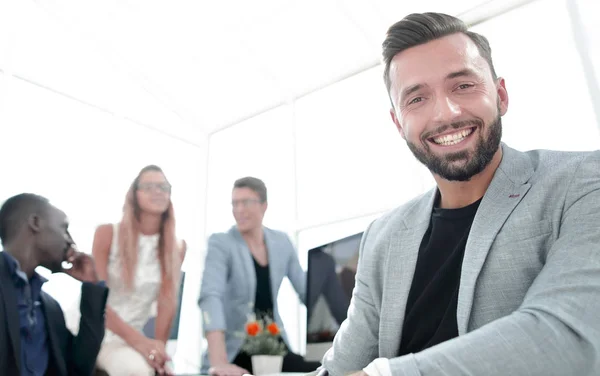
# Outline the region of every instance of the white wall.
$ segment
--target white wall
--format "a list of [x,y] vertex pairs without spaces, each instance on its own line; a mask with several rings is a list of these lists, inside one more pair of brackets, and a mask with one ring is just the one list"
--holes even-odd
[[509,109],[503,120],[504,141],[516,148],[522,150],[541,148],[565,150],[588,150],[600,147],[599,119],[594,116],[593,103],[587,86],[599,83],[587,82],[569,14],[567,1],[555,0],[539,0],[486,22],[472,29],[488,37],[492,48],[492,53],[497,74],[505,78],[510,100]]

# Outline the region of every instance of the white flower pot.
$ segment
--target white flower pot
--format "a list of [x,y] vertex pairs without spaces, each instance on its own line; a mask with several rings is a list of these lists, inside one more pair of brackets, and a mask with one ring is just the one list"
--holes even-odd
[[280,374],[282,370],[283,356],[279,355],[252,355],[251,357],[253,372],[253,376],[258,376],[273,375]]

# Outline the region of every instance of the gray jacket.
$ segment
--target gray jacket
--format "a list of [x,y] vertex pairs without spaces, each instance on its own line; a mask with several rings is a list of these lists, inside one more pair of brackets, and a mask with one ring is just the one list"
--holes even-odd
[[[200,295],[198,303],[202,312],[204,332],[215,331],[223,331],[225,335],[226,348],[228,359],[231,362],[239,352],[244,341],[245,325],[250,314],[254,312],[254,305],[256,289],[256,275],[251,253],[236,227],[232,227],[227,233],[217,233],[209,237]],[[272,298],[274,305],[274,318],[279,327],[283,328],[277,304],[277,297],[283,277],[288,277],[301,300],[305,303],[306,285],[306,273],[302,270],[294,247],[285,233],[264,227],[264,237],[268,253],[269,268],[271,283]],[[207,353],[204,353],[201,372],[206,373],[210,366]],[[288,345],[287,338],[283,330],[282,336]]]
[[457,313],[458,337],[419,353],[397,357],[402,334],[405,309],[421,241],[429,223],[436,191],[432,190],[373,222],[363,236],[356,284],[348,316],[337,335],[333,347],[324,357],[324,367],[335,376],[361,369],[378,357],[389,358],[392,374],[406,376],[479,376],[483,375],[590,376],[600,375],[600,152],[574,153],[547,151],[519,152],[503,145],[503,159],[478,209],[466,246],[460,283]]

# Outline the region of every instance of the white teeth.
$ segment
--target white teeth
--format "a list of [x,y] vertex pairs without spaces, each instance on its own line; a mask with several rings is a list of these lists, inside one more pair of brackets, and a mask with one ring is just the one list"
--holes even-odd
[[464,129],[460,131],[455,133],[437,137],[434,137],[433,140],[436,144],[447,146],[453,145],[458,143],[462,141],[462,140],[473,132],[473,127],[468,129]]

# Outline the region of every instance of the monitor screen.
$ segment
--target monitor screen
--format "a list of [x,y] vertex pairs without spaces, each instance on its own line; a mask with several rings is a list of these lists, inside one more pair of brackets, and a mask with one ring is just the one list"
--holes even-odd
[[308,251],[307,292],[307,336],[306,341],[307,345],[321,343],[331,343],[340,325],[346,317],[354,285],[360,243],[362,232],[319,246]]

